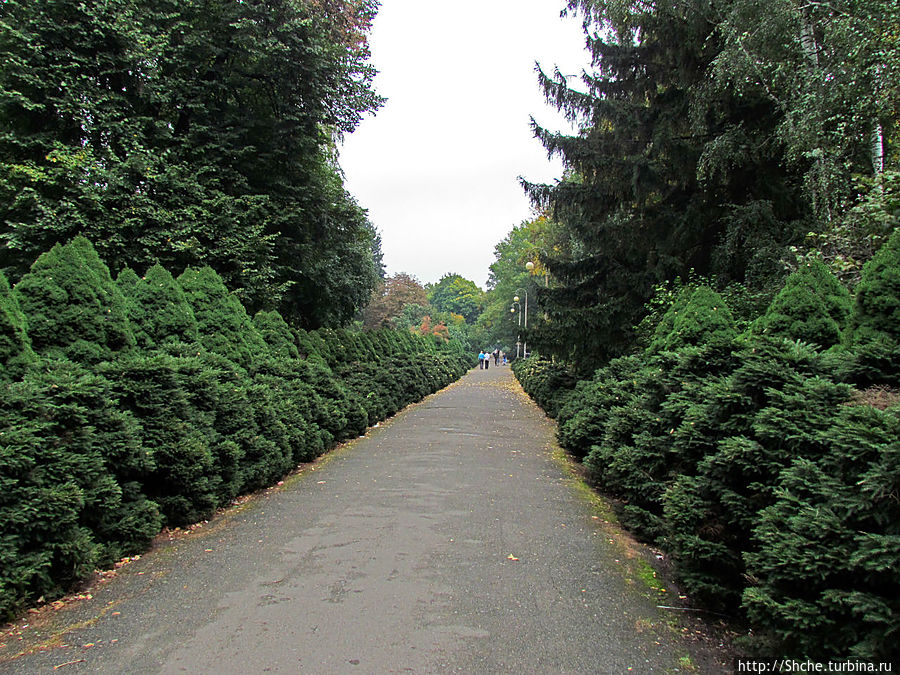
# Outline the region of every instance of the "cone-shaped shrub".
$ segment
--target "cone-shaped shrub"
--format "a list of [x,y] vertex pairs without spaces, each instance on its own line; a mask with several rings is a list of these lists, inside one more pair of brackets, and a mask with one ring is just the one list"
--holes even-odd
[[736,333],[733,317],[724,300],[718,293],[705,286],[700,286],[691,294],[687,303],[674,319],[671,333],[664,339],[663,348],[671,352],[687,345],[699,345],[717,341],[728,342],[734,338]]
[[153,349],[172,342],[184,342],[188,343],[200,341],[196,318],[183,290],[168,271],[159,265],[154,265],[147,272],[143,280],[127,267],[118,276],[116,282],[129,302],[129,317],[138,345],[144,349]]
[[[219,503],[219,496],[222,492],[222,462],[214,454],[213,413],[209,412],[210,402],[205,410],[197,410],[196,395],[212,396],[215,378],[196,357],[192,363],[187,356],[171,356],[157,351],[148,356],[140,352],[121,359],[107,369],[107,376],[113,381],[121,406],[132,414],[139,423],[144,447],[150,452],[155,465],[154,469],[144,480],[146,494],[159,504],[167,525],[182,526],[196,522],[210,515]],[[186,371],[193,374],[194,398],[185,386]]]
[[784,287],[776,296],[765,314],[755,326],[755,330],[775,336],[812,343],[827,349],[840,343],[842,332],[846,325],[850,310],[850,296],[826,266],[817,260],[803,265],[799,270],[788,277]]
[[66,245],[57,244],[49,252],[42,254],[13,290],[28,321],[28,332],[34,350],[41,355],[65,356],[79,362],[94,363],[109,359],[117,352],[134,344],[134,340],[127,317],[127,305],[118,287],[113,283],[108,270],[88,240],[81,236]]
[[267,354],[267,347],[237,297],[229,292],[220,276],[210,267],[200,269],[188,268],[178,279],[196,318],[201,342],[209,351],[228,358],[244,368],[250,367],[255,357]]
[[300,355],[296,345],[296,339],[290,328],[278,312],[259,311],[253,318],[253,325],[268,346],[269,352],[273,357],[283,359],[299,359]]
[[695,471],[683,473],[668,489],[663,499],[670,551],[677,562],[679,574],[688,592],[703,602],[720,607],[736,607],[744,585],[743,553],[753,550],[752,533],[760,511],[774,501],[774,486],[782,470],[798,457],[816,458],[824,451],[817,434],[828,425],[839,404],[849,399],[849,387],[829,380],[817,352],[803,344],[760,338],[739,355],[743,364],[725,379],[712,381],[699,394],[694,405],[686,411],[683,423],[673,432],[673,453],[701,452]]
[[19,305],[16,296],[12,294],[5,275],[0,271],[0,382],[18,378],[22,376],[26,368],[35,362],[36,356],[31,347],[31,343],[27,333],[27,320]]
[[897,618],[900,614],[900,508],[896,493],[900,477],[900,409],[884,411],[866,406],[843,407],[820,436],[828,451],[817,461],[798,459],[781,475],[774,503],[763,510],[754,531],[756,548],[746,554],[747,572],[757,582],[744,592],[743,602],[759,633],[773,636],[776,642],[762,647],[766,653],[823,661],[836,658],[854,658],[886,662],[897,657]]
[[900,379],[900,229],[897,229],[875,256],[865,264],[860,282],[856,288],[856,294],[850,321],[850,344],[855,357],[850,366],[850,377],[859,384],[882,383],[896,385]]

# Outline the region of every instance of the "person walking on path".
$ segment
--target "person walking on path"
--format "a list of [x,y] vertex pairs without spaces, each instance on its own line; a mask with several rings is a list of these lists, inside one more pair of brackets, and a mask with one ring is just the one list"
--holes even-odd
[[491,356],[490,352],[485,351],[485,355],[484,362],[484,367],[486,370],[489,369],[490,362]]
[[485,366],[484,364],[486,355],[485,354],[483,350],[479,353],[478,357],[479,363],[479,368],[483,370]]
[[499,348],[496,348],[493,353],[494,358],[495,366],[499,366],[500,352]]

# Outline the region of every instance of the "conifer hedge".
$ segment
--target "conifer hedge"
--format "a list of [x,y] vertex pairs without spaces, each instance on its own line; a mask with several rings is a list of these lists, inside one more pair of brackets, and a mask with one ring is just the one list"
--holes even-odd
[[297,466],[460,377],[473,363],[459,345],[429,336],[383,329],[370,333],[341,330],[302,331],[291,328],[277,312],[261,312],[251,318],[212,268],[189,268],[177,279],[157,264],[141,276],[126,267],[115,280],[88,240],[80,237],[43,254],[13,289],[0,273],[0,616],[11,617],[28,606],[57,597],[98,568],[145,549],[161,528],[183,526],[202,520],[240,495],[273,484]]
[[[671,554],[683,588],[699,605],[748,618],[754,637],[743,642],[750,652],[820,660],[851,657],[882,661],[897,658],[900,633],[900,404],[900,230],[866,266],[853,298],[821,264],[811,263],[791,276],[764,314],[739,334],[722,299],[708,288],[685,286],[661,318],[646,351],[614,360],[571,388],[547,384],[548,361],[534,357],[515,366],[525,389],[557,417],[559,443],[586,465],[599,488],[613,498],[622,523]],[[878,407],[865,387],[882,386]]]

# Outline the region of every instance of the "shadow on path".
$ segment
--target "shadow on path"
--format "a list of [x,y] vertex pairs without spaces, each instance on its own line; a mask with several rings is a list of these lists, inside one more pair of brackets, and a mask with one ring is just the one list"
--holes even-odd
[[2,637],[2,660],[28,649],[32,652],[0,663],[0,672],[131,673],[630,673],[712,672],[715,655],[683,642],[657,607],[660,598],[639,577],[640,548],[622,540],[555,458],[554,426],[524,394],[507,367],[473,370],[457,383],[411,407],[276,488],[256,496],[193,531],[162,538],[157,548],[90,589],[90,597],[59,610],[30,615]]

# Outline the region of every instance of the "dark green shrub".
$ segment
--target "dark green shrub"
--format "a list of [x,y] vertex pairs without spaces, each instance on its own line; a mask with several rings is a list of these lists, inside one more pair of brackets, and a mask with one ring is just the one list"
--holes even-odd
[[900,229],[897,229],[875,256],[864,265],[861,279],[856,288],[855,297],[850,323],[850,347],[853,353],[848,368],[850,379],[862,385],[883,383],[896,384],[900,379]]
[[13,292],[28,320],[28,332],[34,351],[42,355],[67,357],[82,363],[95,363],[112,358],[114,354],[133,345],[134,340],[128,320],[126,302],[119,289],[112,281],[108,270],[87,239],[78,237],[66,245],[56,245],[48,252],[40,256],[31,269],[14,287]]
[[850,296],[824,264],[818,261],[812,261],[804,264],[799,270],[788,277],[784,287],[776,296],[765,314],[755,326],[755,330],[775,336],[812,343],[826,349],[840,343],[843,331],[847,323],[850,310]]
[[116,283],[128,301],[128,315],[137,343],[142,349],[149,350],[174,342],[199,343],[198,325],[192,309],[183,290],[168,271],[159,265],[154,265],[147,272],[143,280],[127,267],[118,275]]
[[184,291],[196,319],[200,336],[200,341],[207,350],[225,357],[244,368],[251,367],[255,358],[267,355],[268,351],[266,344],[255,328],[239,299],[229,292],[220,276],[210,267],[200,269],[188,268],[178,279],[178,283]]
[[0,271],[0,382],[20,378],[28,367],[36,361],[36,356],[31,347],[31,343],[27,333],[27,322],[24,314],[19,306],[16,296],[12,294],[5,275]]
[[525,390],[550,417],[556,417],[571,391],[575,388],[577,381],[572,368],[564,362],[545,358],[537,354],[527,359],[516,360],[513,364],[513,371]]
[[41,597],[50,598],[60,595],[100,565],[108,565],[121,556],[142,550],[159,530],[161,521],[156,505],[146,499],[137,482],[154,469],[151,462],[139,443],[139,433],[131,419],[114,407],[115,399],[108,381],[68,361],[52,361],[28,373],[22,381],[4,385],[0,405],[0,614],[7,615]]
[[144,446],[151,454],[156,468],[143,480],[146,495],[158,503],[167,525],[186,526],[208,517],[218,505],[222,489],[221,466],[213,452],[213,413],[197,410],[184,384],[188,373],[201,373],[201,382],[195,382],[194,393],[204,393],[213,387],[213,377],[196,357],[176,356],[156,352],[149,355],[137,354],[121,359],[108,367],[106,374],[113,382],[121,407],[130,412],[139,423]]
[[274,311],[270,312],[260,311],[253,318],[253,325],[268,347],[269,353],[272,357],[282,359],[300,359],[300,354],[296,344],[295,335],[279,313]]
[[773,502],[775,482],[783,469],[798,457],[816,458],[823,450],[817,434],[826,427],[838,404],[849,398],[849,388],[827,379],[816,351],[801,344],[765,339],[739,354],[743,364],[726,378],[713,381],[700,392],[696,403],[686,414],[682,426],[674,431],[674,452],[696,451],[697,465],[693,472],[687,466],[666,492],[663,499],[669,547],[686,590],[702,602],[719,607],[736,607],[745,583],[742,555],[753,548],[752,533],[759,512]]
[[816,659],[857,658],[883,662],[897,658],[897,618],[900,614],[900,505],[896,499],[900,476],[900,409],[882,411],[866,406],[840,407],[829,425],[818,433],[827,451],[817,459],[796,458],[780,476],[772,503],[760,512],[754,531],[755,547],[745,554],[748,577],[755,581],[744,591],[743,602],[752,621],[775,641],[761,648],[790,657]]
[[679,295],[675,302],[664,316],[656,330],[649,349],[651,353],[658,351],[676,351],[684,346],[699,345],[717,341],[730,342],[736,335],[734,319],[723,298],[707,286],[700,286],[695,289],[688,287]]
[[579,382],[561,406],[557,417],[558,427],[558,438],[561,446],[578,458],[584,458],[588,453],[592,446],[599,443],[610,417],[611,409],[629,396],[634,375],[641,367],[642,358],[635,356],[628,356],[613,360],[605,367],[598,370],[592,379]]
[[[736,362],[731,344],[722,340],[697,347],[685,347],[678,353],[665,352],[649,356],[633,356],[615,360],[606,368],[598,371],[581,408],[572,419],[560,427],[561,439],[585,447],[590,443],[585,463],[598,486],[619,500],[615,505],[620,522],[644,539],[660,544],[666,534],[662,500],[665,491],[680,474],[694,472],[704,453],[702,445],[685,441],[679,431],[684,427],[699,394],[712,381],[720,379],[734,369]],[[593,435],[586,438],[585,431]]]

